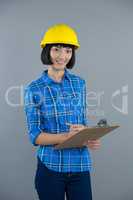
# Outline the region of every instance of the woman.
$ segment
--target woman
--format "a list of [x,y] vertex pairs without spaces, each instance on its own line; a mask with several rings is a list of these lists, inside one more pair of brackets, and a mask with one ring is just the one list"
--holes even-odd
[[72,73],[70,73],[68,69],[72,69],[75,62],[75,50],[79,48],[79,42],[75,31],[69,26],[65,24],[56,24],[48,29],[41,42],[42,51],[41,56],[41,60],[43,64],[48,66],[48,69],[44,71],[38,79],[31,82],[25,89],[25,94],[24,98],[25,106],[25,110],[28,128],[28,134],[33,145],[38,146],[37,157],[38,162],[35,177],[35,187],[40,200],[65,200],[65,193],[68,200],[91,200],[92,196],[90,176],[91,165],[91,161],[89,149],[98,149],[100,145],[100,141],[89,141],[79,148],[71,148],[59,150],[54,148],[56,144],[58,144],[64,141],[79,131],[87,126],[86,113],[86,90],[85,81],[80,77]]

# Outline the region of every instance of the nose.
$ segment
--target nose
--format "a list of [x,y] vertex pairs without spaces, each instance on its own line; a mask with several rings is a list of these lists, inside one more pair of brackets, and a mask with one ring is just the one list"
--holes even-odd
[[61,59],[65,59],[66,55],[65,50],[61,49],[60,50],[58,55]]

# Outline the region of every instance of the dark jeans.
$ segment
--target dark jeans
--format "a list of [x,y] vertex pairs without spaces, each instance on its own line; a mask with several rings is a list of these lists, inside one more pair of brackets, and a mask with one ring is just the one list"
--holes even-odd
[[92,200],[91,184],[90,179],[90,173],[88,172],[82,172],[72,173],[74,172],[69,173],[65,172],[66,173],[60,172],[56,172],[52,170],[50,170],[41,162],[39,158],[38,157],[37,172],[36,170],[35,181],[35,187],[38,194],[40,200],[64,200],[65,198],[65,192],[66,194],[67,200]]

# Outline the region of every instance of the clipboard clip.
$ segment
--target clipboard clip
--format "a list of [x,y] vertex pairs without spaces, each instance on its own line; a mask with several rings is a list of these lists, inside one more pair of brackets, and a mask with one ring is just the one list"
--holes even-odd
[[109,127],[109,126],[106,119],[103,119],[99,120],[99,122],[97,124],[98,127]]

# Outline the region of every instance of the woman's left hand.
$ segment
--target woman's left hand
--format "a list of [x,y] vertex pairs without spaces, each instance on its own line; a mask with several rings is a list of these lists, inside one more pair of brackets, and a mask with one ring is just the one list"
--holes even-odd
[[101,141],[99,140],[89,140],[82,145],[84,145],[88,147],[89,149],[94,150],[98,150],[101,146]]

